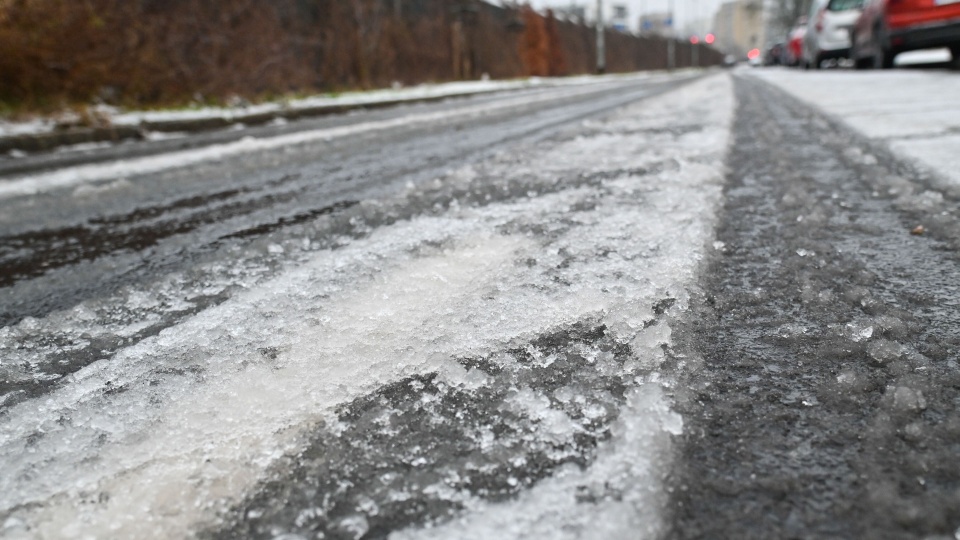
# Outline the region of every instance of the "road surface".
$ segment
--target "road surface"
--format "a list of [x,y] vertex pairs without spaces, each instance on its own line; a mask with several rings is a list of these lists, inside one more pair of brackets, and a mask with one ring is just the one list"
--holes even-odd
[[[645,75],[364,112],[250,130],[90,151],[86,159],[30,155],[0,177],[0,462],[0,536],[12,538],[953,538],[960,534],[960,392],[956,190],[932,146],[949,145],[950,129],[894,142],[843,116],[848,104],[811,105],[787,72],[738,72]],[[826,94],[835,78],[813,83]]]

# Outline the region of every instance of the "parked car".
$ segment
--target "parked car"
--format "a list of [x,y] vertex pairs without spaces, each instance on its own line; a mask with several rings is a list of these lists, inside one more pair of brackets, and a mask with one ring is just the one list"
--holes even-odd
[[785,51],[786,47],[785,43],[775,43],[768,48],[764,60],[765,65],[772,66],[785,64],[785,58],[786,54]]
[[793,28],[789,33],[786,50],[786,65],[793,66],[798,66],[802,57],[803,41],[807,25],[807,17],[803,16],[798,19]]
[[857,68],[892,68],[895,56],[902,52],[930,48],[948,47],[952,52],[954,67],[960,67],[960,0],[867,0],[862,13],[852,29],[852,56]]
[[804,68],[820,69],[827,60],[838,60],[850,57],[851,48],[850,31],[860,16],[863,0],[815,0],[812,5],[803,42],[803,55],[801,61]]

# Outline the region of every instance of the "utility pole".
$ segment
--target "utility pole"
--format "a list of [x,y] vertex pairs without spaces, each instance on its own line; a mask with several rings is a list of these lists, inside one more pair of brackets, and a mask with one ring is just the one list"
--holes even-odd
[[597,41],[597,74],[604,74],[606,69],[604,24],[603,11],[603,0],[597,0],[597,21],[596,25]]
[[699,29],[697,26],[697,0],[691,0],[693,8],[692,11],[694,19],[694,35],[697,37],[696,42],[692,44],[691,55],[691,63],[694,68],[699,67],[699,58],[700,36]]
[[670,30],[668,34],[667,53],[667,67],[669,71],[673,71],[676,65],[675,56],[675,42],[676,38],[675,27],[674,0],[669,0],[668,7],[670,26]]
[[642,36],[645,32],[646,18],[645,1],[641,0],[640,5],[640,25],[639,32]]

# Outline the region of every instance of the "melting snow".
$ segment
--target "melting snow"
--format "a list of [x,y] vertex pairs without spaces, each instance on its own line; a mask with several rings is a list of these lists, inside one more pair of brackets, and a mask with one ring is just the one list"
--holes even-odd
[[[450,366],[452,358],[488,354],[554,329],[590,318],[600,319],[617,342],[630,343],[637,356],[633,369],[653,372],[630,390],[610,440],[600,446],[596,460],[587,469],[564,469],[505,504],[470,501],[465,517],[437,529],[407,530],[397,537],[526,538],[654,536],[660,529],[663,471],[671,435],[681,431],[683,422],[669,407],[670,378],[655,373],[672,338],[667,322],[654,323],[653,306],[667,297],[675,300],[672,310],[683,310],[701,258],[711,246],[714,212],[719,202],[733,106],[732,86],[727,75],[718,75],[619,111],[608,120],[586,122],[577,137],[520,145],[515,149],[455,172],[439,181],[466,185],[478,175],[489,179],[528,178],[531,196],[482,205],[453,204],[444,212],[384,226],[336,250],[322,250],[291,257],[283,272],[185,320],[69,376],[62,386],[43,397],[12,405],[0,419],[0,513],[8,516],[3,534],[54,537],[180,538],[211,521],[256,485],[271,465],[300,448],[303,434],[331,414],[334,407],[400,378],[434,372],[463,384],[478,384]],[[24,336],[74,325],[81,340],[96,326],[97,312],[82,307],[2,330],[0,342],[5,359],[17,355],[27,378],[40,358],[15,346]],[[579,426],[564,415],[542,407],[544,396],[521,390],[510,405],[540,416],[545,440],[569,437]],[[116,332],[134,332],[157,311],[173,309],[160,291],[128,291],[122,306],[141,317]],[[368,523],[362,512],[343,526],[361,535]],[[554,185],[562,178],[580,179],[540,195],[537,186]],[[922,398],[900,391],[900,401],[914,407]],[[186,286],[182,276],[171,276],[165,287]]]

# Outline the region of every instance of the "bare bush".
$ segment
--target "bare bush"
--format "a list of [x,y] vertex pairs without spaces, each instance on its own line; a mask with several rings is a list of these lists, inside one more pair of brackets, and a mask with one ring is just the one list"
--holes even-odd
[[[100,101],[138,107],[203,102],[219,102],[236,97],[252,100],[283,94],[363,88],[474,78],[487,74],[495,78],[586,73],[595,67],[595,30],[582,24],[540,15],[528,7],[501,7],[473,0],[0,0],[0,101],[16,109],[47,110],[71,104]],[[608,31],[608,69],[613,72],[664,68],[662,42]],[[719,62],[704,49],[700,56],[703,64]]]

